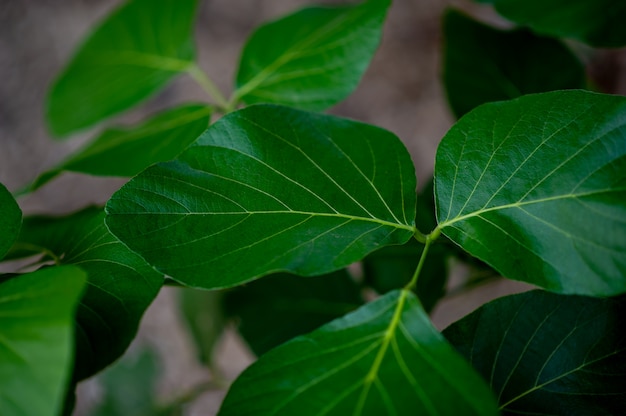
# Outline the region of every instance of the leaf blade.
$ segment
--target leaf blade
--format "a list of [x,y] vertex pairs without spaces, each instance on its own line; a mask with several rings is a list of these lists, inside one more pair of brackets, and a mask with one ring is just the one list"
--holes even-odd
[[19,234],[22,218],[22,213],[17,203],[12,195],[4,185],[0,183],[0,234],[2,237],[0,240],[0,258],[1,260],[8,251]]
[[366,69],[380,41],[382,25],[390,1],[367,1],[357,6],[307,8],[261,27],[250,37],[244,48],[237,76],[237,89],[234,96],[248,103],[271,103],[287,105],[307,110],[323,110],[343,99],[353,91]]
[[626,352],[626,340],[619,329],[624,310],[624,299],[597,299],[578,296],[564,296],[538,290],[495,300],[447,328],[443,334],[473,365],[485,378],[499,397],[500,408],[506,414],[532,413],[537,414],[566,414],[574,412],[591,414],[618,413],[623,408],[626,386],[621,375],[625,370],[623,357]]
[[195,52],[191,37],[191,33],[197,0],[151,2],[147,0],[133,0],[116,10],[92,33],[56,80],[49,93],[46,108],[46,117],[54,135],[63,136],[80,129],[88,127],[102,120],[133,106],[161,88],[174,76],[185,71],[193,64]]
[[[71,371],[72,359],[72,324],[76,304],[79,300],[86,276],[79,268],[70,266],[42,269],[32,273],[14,276],[0,283],[0,413],[19,415],[56,415],[62,409],[65,384]],[[36,396],[31,393],[34,388],[37,392]]]
[[[283,107],[263,105],[250,107],[222,118],[175,161],[154,166],[132,180],[113,196],[107,204],[107,225],[122,241],[160,270],[185,284],[209,288],[229,287],[273,272],[284,271],[305,275],[323,274],[345,267],[379,246],[404,242],[413,235],[415,210],[415,174],[409,155],[396,137],[379,128],[330,116],[312,114]],[[206,252],[216,253],[206,260]],[[247,257],[250,261],[240,262],[241,256]],[[355,136],[363,140],[355,143]]]
[[626,161],[626,146],[621,138],[626,127],[623,122],[626,105],[624,98],[580,91],[561,91],[523,97],[506,103],[492,103],[478,108],[462,119],[444,138],[438,150],[436,162],[436,195],[439,226],[443,233],[471,254],[486,262],[507,277],[532,283],[558,292],[597,295],[617,294],[626,290],[626,283],[623,278],[626,265],[617,253],[626,248],[623,214],[626,209],[624,205],[623,168]]
[[[256,414],[263,415],[293,414],[296,409],[304,415],[325,414],[394,414],[399,415],[420,413],[457,414],[462,408],[463,414],[497,414],[495,404],[484,384],[453,351],[433,327],[413,294],[407,291],[393,291],[356,311],[330,323],[307,335],[299,337],[269,352],[251,366],[235,381],[220,410],[220,415]],[[472,382],[459,382],[459,374],[464,380]],[[447,400],[439,396],[443,391]]]

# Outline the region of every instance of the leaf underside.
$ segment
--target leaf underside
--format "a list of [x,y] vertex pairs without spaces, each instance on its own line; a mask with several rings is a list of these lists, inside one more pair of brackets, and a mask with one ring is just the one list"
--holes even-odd
[[107,204],[107,225],[116,236],[160,271],[187,285],[206,288],[216,288],[233,286],[273,272],[286,271],[301,275],[319,275],[343,268],[374,250],[387,244],[402,244],[414,234],[415,200],[415,173],[409,154],[396,136],[380,128],[331,116],[314,114],[279,106],[261,105],[249,107],[226,116],[214,124],[176,160],[151,167],[133,179],[114,195]]
[[566,296],[540,291],[534,291],[495,300],[447,328],[443,334],[490,384],[498,399],[503,415],[588,415],[621,414],[626,406],[626,338],[622,324],[626,308],[625,298],[611,299],[598,299],[579,296]]
[[580,91],[561,91],[527,96],[511,101],[487,104],[477,108],[461,119],[442,140],[437,153],[435,170],[437,215],[441,231],[468,252],[489,264],[506,277],[531,283],[557,292],[596,295],[611,295],[626,292],[626,185],[626,98]]
[[391,292],[351,313],[326,325],[311,333],[297,338],[272,350],[253,364],[235,381],[223,403],[219,414],[223,416],[246,415],[408,415],[423,414],[456,415],[497,415],[495,402],[487,386],[456,353],[432,325],[417,299],[411,292],[403,290]]

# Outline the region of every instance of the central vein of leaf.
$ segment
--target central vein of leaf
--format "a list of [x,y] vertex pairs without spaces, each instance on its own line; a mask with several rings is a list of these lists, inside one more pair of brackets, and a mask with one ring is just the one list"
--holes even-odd
[[390,323],[383,336],[381,345],[369,371],[364,380],[363,389],[360,396],[359,401],[354,411],[354,415],[360,415],[364,406],[368,394],[372,384],[377,380],[379,370],[391,342],[395,336],[398,327],[400,323],[403,309],[409,290],[403,289],[400,293],[396,307]]

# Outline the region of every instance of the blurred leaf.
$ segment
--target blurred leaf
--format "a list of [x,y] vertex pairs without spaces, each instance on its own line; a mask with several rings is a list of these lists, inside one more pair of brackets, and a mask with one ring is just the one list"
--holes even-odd
[[356,87],[369,64],[380,42],[383,23],[390,0],[369,0],[362,4],[351,6],[306,8],[288,16],[260,27],[250,38],[244,48],[237,76],[237,89],[234,95],[236,100],[241,99],[247,103],[271,103],[282,104],[308,110],[324,110],[347,97]]
[[457,11],[449,9],[444,16],[445,53],[444,58],[444,82],[447,92],[448,100],[456,116],[460,117],[475,107],[486,102],[510,99],[526,94],[564,89],[586,88],[586,79],[584,67],[574,54],[562,43],[555,39],[537,36],[524,29],[509,31],[502,31],[480,23]]
[[218,291],[208,291],[186,288],[181,288],[179,294],[179,303],[183,318],[188,328],[196,346],[199,361],[212,370],[214,370],[213,361],[213,354],[214,346],[220,338],[224,330],[225,320],[222,304],[223,293]]
[[28,217],[24,219],[22,231],[14,247],[15,252],[21,255],[44,253],[60,264],[77,264],[89,275],[86,290],[77,310],[77,354],[74,375],[75,381],[79,381],[99,371],[121,356],[135,336],[139,322],[145,310],[154,299],[162,284],[164,277],[151,268],[137,255],[132,252],[110,234],[104,224],[104,214],[100,208],[89,208],[65,217]]
[[489,389],[483,381],[434,328],[414,295],[408,291],[393,291],[349,314],[328,324],[309,334],[298,337],[270,351],[244,371],[231,387],[219,413],[224,416],[239,415],[371,415],[405,415],[428,414],[451,415],[497,415],[496,404]]
[[255,354],[260,355],[296,336],[307,333],[332,320],[338,318],[359,307],[363,302],[359,288],[351,278],[347,271],[343,269],[327,275],[305,278],[287,274],[279,274],[268,276],[226,293],[225,304],[229,313],[239,318],[239,331]]
[[54,83],[49,93],[46,111],[48,122],[53,134],[62,136],[87,127],[135,105],[160,89],[177,74],[187,71],[194,65],[194,47],[192,39],[192,32],[197,0],[130,0],[115,11],[97,28],[92,32]]
[[270,105],[255,105],[227,115],[214,124],[190,147],[174,161],[155,165],[134,178],[112,196],[107,205],[107,225],[115,235],[159,270],[186,285],[210,289],[234,286],[277,271],[286,271],[305,276],[324,274],[346,267],[377,248],[390,244],[402,244],[414,235],[415,199],[415,171],[407,150],[395,135],[380,128],[349,120]]
[[437,151],[435,171],[437,214],[441,231],[468,252],[489,264],[505,277],[528,282],[557,292],[596,295],[613,295],[626,291],[626,197],[626,98],[581,91],[561,91],[525,96],[511,101],[485,104],[477,108],[457,122],[443,139]]
[[156,382],[160,372],[159,367],[158,356],[151,349],[143,349],[137,354],[126,357],[105,371],[98,377],[103,391],[103,397],[91,414],[95,416],[117,416],[121,415],[144,416],[154,416],[157,410],[156,401]]
[[572,38],[596,47],[618,47],[626,45],[626,3],[622,0],[578,0],[574,2],[570,0],[491,0],[496,9],[501,15],[518,24],[529,27],[535,32],[549,36]]
[[60,412],[65,395],[65,391],[72,364],[72,351],[73,319],[76,306],[86,279],[86,274],[77,267],[66,266],[41,269],[32,273],[15,276],[0,283],[0,415],[20,415],[55,416]]
[[2,259],[9,249],[19,234],[22,218],[22,213],[17,203],[11,194],[4,185],[0,183],[0,259]]
[[500,407],[504,415],[614,415],[621,414],[626,406],[626,336],[623,330],[623,318],[626,312],[624,296],[618,299],[597,299],[578,296],[564,296],[541,291],[534,291],[502,298],[489,303],[446,329],[443,334],[489,383],[494,392],[499,396]]
[[173,159],[198,137],[208,126],[211,109],[205,106],[195,105],[185,105],[159,114],[138,126],[127,128],[113,128],[105,131],[91,143],[70,157],[58,166],[42,174],[31,186],[31,191],[37,189],[55,177],[63,171],[69,171],[101,176],[116,176],[129,177],[134,176],[153,163]]

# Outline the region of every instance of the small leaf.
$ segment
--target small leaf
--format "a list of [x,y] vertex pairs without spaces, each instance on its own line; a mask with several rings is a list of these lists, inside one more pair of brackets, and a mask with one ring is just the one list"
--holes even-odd
[[179,295],[179,299],[180,311],[195,345],[199,361],[211,370],[215,370],[214,366],[213,349],[223,333],[226,322],[222,305],[223,293],[218,291],[208,291],[185,288],[181,288]]
[[77,353],[74,377],[75,381],[79,381],[101,370],[122,355],[134,337],[141,317],[160,289],[164,277],[147,265],[140,257],[129,250],[109,233],[104,224],[104,215],[101,209],[89,208],[66,217],[31,217],[25,218],[21,234],[13,249],[21,255],[44,253],[60,264],[78,264],[88,275],[88,285],[77,311]]
[[135,105],[164,86],[173,76],[186,71],[194,64],[194,46],[192,40],[192,30],[197,0],[131,0],[111,14],[89,37],[54,83],[48,97],[47,108],[47,118],[52,132],[58,136],[66,135],[76,130],[88,127],[100,121]]
[[271,351],[249,367],[233,384],[221,408],[220,415],[347,415],[405,415],[428,414],[453,415],[497,415],[496,404],[488,388],[482,380],[433,327],[414,294],[407,291],[394,291],[333,322],[307,335],[301,336]]
[[268,276],[226,293],[225,304],[229,313],[239,318],[238,330],[256,355],[261,355],[273,348],[299,335],[305,334],[334,319],[338,318],[359,307],[363,302],[360,290],[345,269],[333,273],[313,278],[304,278],[287,274],[279,274]]
[[113,176],[130,177],[135,175],[150,165],[161,161],[165,161],[175,158],[207,128],[209,123],[210,108],[198,105],[186,105],[160,113],[141,125],[129,128],[115,128],[107,130],[84,148],[71,156],[57,167],[42,174],[31,186],[29,190],[35,190],[55,177],[63,171],[69,171],[101,176]]
[[35,272],[16,276],[0,282],[0,415],[27,415],[56,416],[61,410],[65,393],[65,388],[72,365],[72,341],[74,312],[86,278],[86,274],[77,267],[66,266],[42,269]]
[[512,101],[486,104],[474,110],[460,120],[446,135],[438,148],[435,170],[437,214],[441,231],[468,252],[489,264],[506,277],[531,283],[557,292],[596,295],[612,295],[626,291],[626,185],[626,98],[580,91],[562,91],[526,96]]
[[566,37],[575,39],[597,47],[618,47],[626,45],[626,27],[624,23],[626,19],[626,3],[622,0],[578,0],[574,3],[570,0],[554,0],[547,2],[540,0],[493,0],[492,2],[497,10],[501,15],[514,22],[531,28],[538,33],[554,37]]
[[486,102],[504,100],[518,97],[525,94],[564,89],[585,88],[586,78],[583,65],[565,45],[556,39],[537,36],[524,29],[509,31],[502,31],[480,23],[455,10],[449,9],[444,16],[445,47],[444,80],[449,103],[458,118],[477,106]]
[[242,99],[247,103],[271,103],[282,104],[308,110],[323,110],[346,98],[356,87],[369,64],[380,42],[383,23],[390,0],[370,0],[355,6],[306,8],[288,16],[260,27],[251,37],[244,48],[237,76],[237,88],[234,99]]
[[0,183],[0,259],[2,259],[12,245],[19,234],[22,218],[22,213],[17,203],[12,195],[4,185]]
[[534,291],[494,300],[447,328],[443,333],[457,349],[490,384],[491,388],[499,397],[500,407],[504,415],[574,415],[595,415],[622,414],[626,404],[626,337],[623,331],[623,318],[626,311],[625,299],[597,299],[578,296],[564,296],[541,291]]
[[232,286],[275,272],[284,271],[307,276],[333,272],[361,259],[371,251],[388,244],[402,244],[414,234],[415,200],[415,172],[408,153],[398,138],[388,131],[358,122],[276,106],[262,105],[249,107],[223,117],[174,161],[153,166],[134,178],[116,193],[107,204],[107,225],[125,244],[162,272],[187,285],[206,288],[220,288]]

